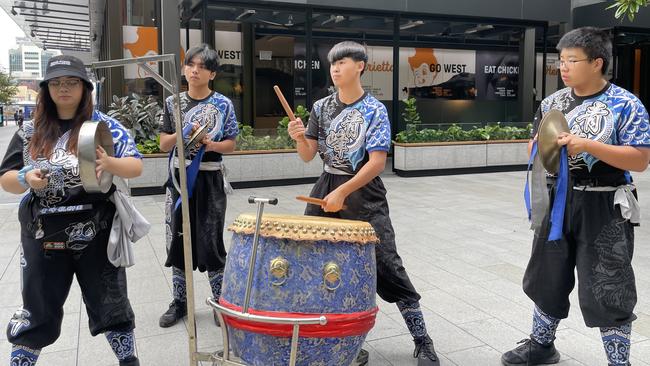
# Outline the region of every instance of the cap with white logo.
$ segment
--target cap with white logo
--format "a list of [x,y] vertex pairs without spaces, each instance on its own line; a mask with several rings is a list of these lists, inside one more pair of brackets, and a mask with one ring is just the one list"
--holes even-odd
[[44,79],[41,81],[40,86],[44,87],[49,80],[60,77],[77,77],[84,81],[89,88],[93,90],[93,86],[89,78],[84,65],[82,61],[74,56],[66,55],[59,55],[51,58],[48,63]]

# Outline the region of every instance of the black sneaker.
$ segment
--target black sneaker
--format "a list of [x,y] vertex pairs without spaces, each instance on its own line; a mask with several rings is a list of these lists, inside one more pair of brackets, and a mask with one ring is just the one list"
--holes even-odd
[[524,365],[529,366],[538,365],[555,364],[559,362],[560,358],[560,354],[556,349],[553,343],[545,346],[530,338],[518,342],[519,346],[514,349],[503,354],[501,359],[503,365],[509,366],[518,365]]
[[435,351],[432,339],[428,336],[414,339],[415,349],[413,355],[418,361],[417,366],[439,366],[440,362]]
[[175,300],[170,303],[169,309],[160,317],[159,324],[160,327],[165,328],[173,326],[175,324],[185,316],[187,315],[187,303]]
[[361,349],[355,360],[352,364],[351,366],[366,366],[368,365],[369,357],[369,353],[366,349]]
[[119,362],[119,366],[140,366],[139,360],[134,356],[131,357],[126,359]]

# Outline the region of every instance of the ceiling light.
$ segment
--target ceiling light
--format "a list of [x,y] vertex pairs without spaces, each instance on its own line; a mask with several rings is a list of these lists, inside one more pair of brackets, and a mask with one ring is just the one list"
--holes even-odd
[[418,21],[409,21],[409,22],[405,24],[400,26],[400,30],[405,30],[410,29],[415,27],[420,26],[424,24],[424,21],[420,20],[416,20]]

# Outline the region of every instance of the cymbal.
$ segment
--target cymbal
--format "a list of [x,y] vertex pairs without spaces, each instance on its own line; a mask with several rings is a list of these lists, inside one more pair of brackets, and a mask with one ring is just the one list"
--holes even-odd
[[558,172],[560,163],[560,151],[561,147],[557,142],[559,134],[563,132],[569,133],[570,131],[567,121],[563,113],[557,110],[551,110],[545,114],[540,124],[538,131],[538,149],[542,164],[547,171],[552,174],[556,174]]
[[78,157],[80,173],[80,177],[84,190],[89,193],[107,193],[113,184],[113,175],[107,171],[103,171],[98,180],[96,173],[97,146],[101,146],[109,156],[114,156],[114,148],[112,134],[107,124],[102,121],[87,121],[82,124],[78,138]]

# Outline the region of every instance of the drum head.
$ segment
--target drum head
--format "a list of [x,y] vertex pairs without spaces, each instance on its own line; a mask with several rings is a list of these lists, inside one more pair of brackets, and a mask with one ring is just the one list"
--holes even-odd
[[[372,226],[367,222],[352,220],[347,220],[316,216],[306,216],[271,214],[263,214],[260,225],[260,234],[265,237],[271,237],[283,239],[304,240],[311,241],[324,240],[334,242],[344,242],[362,244],[377,243],[378,239]],[[256,214],[241,214],[228,229],[236,233],[245,234],[253,234],[255,230]]]

